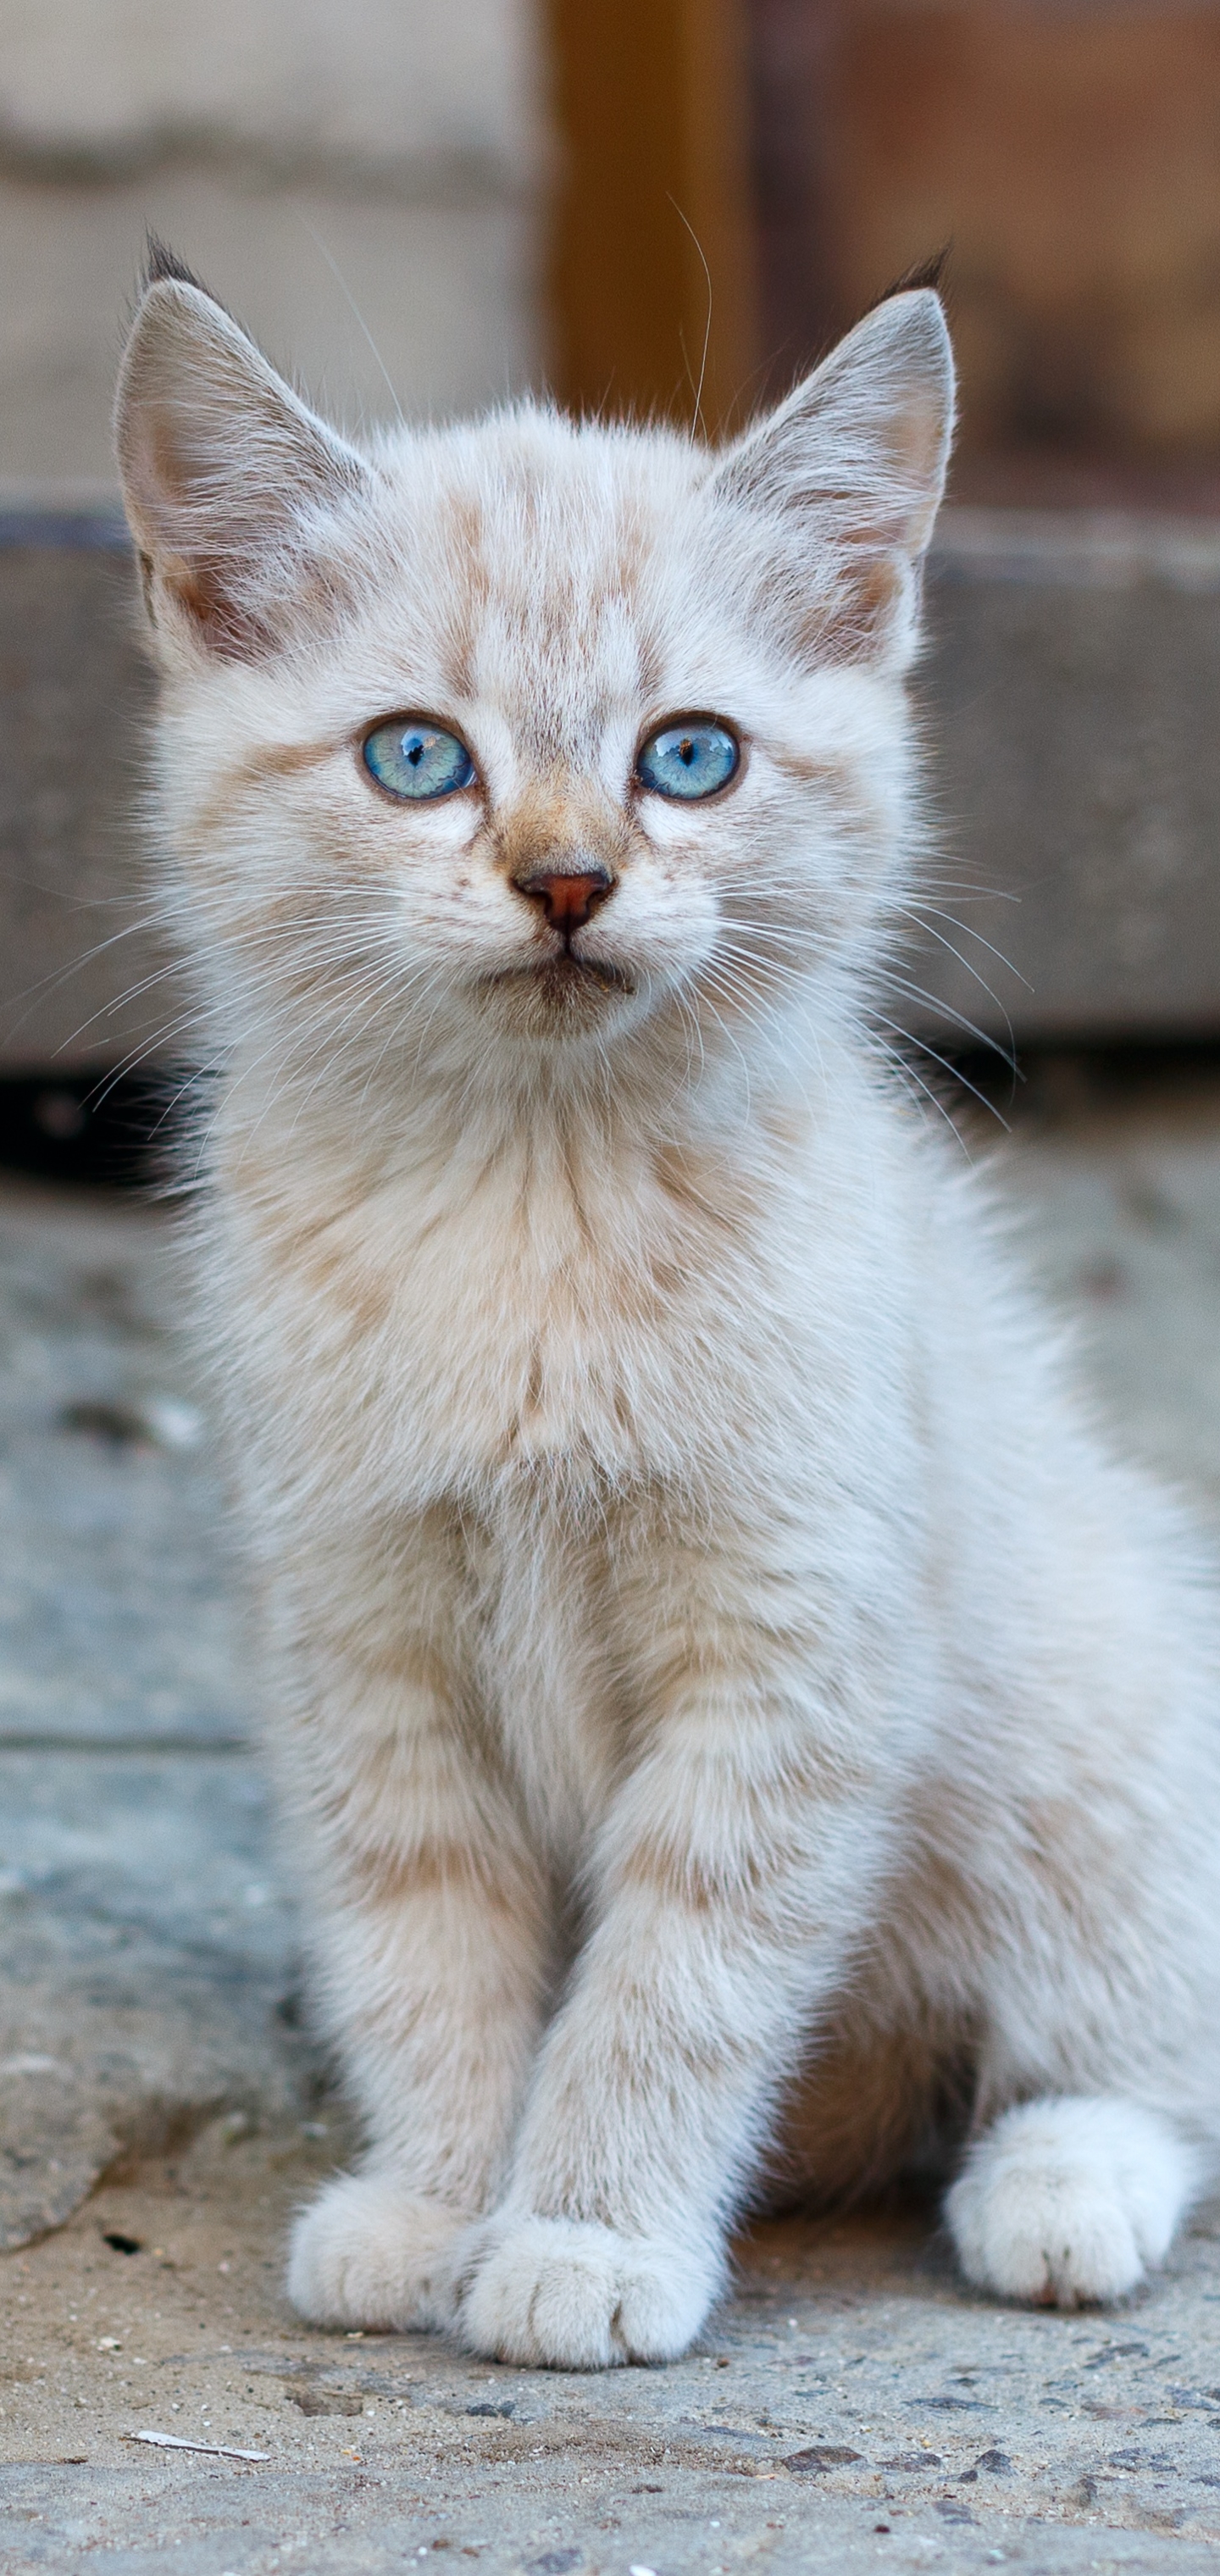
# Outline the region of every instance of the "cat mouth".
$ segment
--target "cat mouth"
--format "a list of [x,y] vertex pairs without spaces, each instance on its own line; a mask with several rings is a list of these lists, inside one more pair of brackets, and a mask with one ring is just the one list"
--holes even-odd
[[591,989],[634,995],[636,984],[624,969],[609,961],[580,957],[569,949],[556,956],[491,972],[481,979],[484,986],[504,990],[535,991],[563,1006],[581,992]]

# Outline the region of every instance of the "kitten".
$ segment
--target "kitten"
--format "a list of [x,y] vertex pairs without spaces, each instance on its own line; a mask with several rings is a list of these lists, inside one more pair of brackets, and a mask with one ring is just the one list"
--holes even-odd
[[317,2004],[367,2128],[367,2154],[298,2220],[289,2291],[305,2317],[340,2326],[436,2325],[513,2362],[585,2367],[679,2355],[725,2282],[725,2231],[750,2199],[838,2194],[943,2156],[949,2222],[966,2276],[1002,2297],[1074,2304],[1130,2291],[1214,2172],[1220,2128],[1220,1811],[1216,1602],[1185,1516],[1097,1438],[973,1180],[882,1066],[868,1027],[870,979],[912,859],[914,757],[904,683],[951,432],[952,363],[940,302],[925,288],[884,302],[776,412],[718,455],[665,429],[573,422],[527,403],[472,426],[387,433],[357,448],[316,419],[203,289],[159,258],[140,305],[121,374],[118,449],[165,684],[155,777],[167,915],[190,958],[220,1081],[197,1244],[271,1673],[270,1735],[301,1868]]

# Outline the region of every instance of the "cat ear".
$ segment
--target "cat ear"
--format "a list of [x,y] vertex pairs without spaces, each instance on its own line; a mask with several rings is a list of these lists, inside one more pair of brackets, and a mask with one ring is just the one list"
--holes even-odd
[[918,614],[920,567],[943,491],[953,428],[954,368],[944,310],[936,292],[925,288],[894,294],[863,319],[776,412],[743,436],[718,463],[713,485],[723,497],[770,521],[784,570],[779,593],[795,612],[800,646],[819,657],[905,661],[913,648]]
[[127,517],[142,560],[149,611],[168,644],[177,639],[228,659],[258,659],[280,643],[304,592],[315,616],[326,605],[316,594],[326,579],[324,550],[310,545],[322,522],[359,493],[369,474],[361,459],[299,400],[220,305],[171,258],[157,249],[122,362],[116,405],[116,439]]

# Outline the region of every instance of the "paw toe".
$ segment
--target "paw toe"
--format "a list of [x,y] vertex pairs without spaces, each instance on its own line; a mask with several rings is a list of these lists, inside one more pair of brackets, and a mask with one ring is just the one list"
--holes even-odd
[[459,2319],[464,2341],[489,2356],[519,2363],[595,2370],[630,2361],[661,2361],[683,2353],[702,2322],[716,2285],[712,2270],[645,2240],[629,2239],[605,2227],[573,2221],[531,2218],[480,2230]]
[[1010,2299],[1065,2307],[1119,2298],[1136,2285],[1144,2267],[1127,2214],[1113,2194],[1099,2193],[1086,2176],[1059,2173],[1025,2177],[1020,2191],[959,2193],[951,2215],[964,2271],[978,2285]]

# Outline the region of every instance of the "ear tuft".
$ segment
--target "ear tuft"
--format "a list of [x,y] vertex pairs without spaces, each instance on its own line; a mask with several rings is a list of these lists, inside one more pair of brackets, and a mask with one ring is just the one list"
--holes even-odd
[[915,262],[887,287],[875,301],[876,306],[887,302],[899,295],[923,289],[931,290],[944,300],[946,272],[949,264],[952,245],[947,242],[920,260]]
[[202,293],[208,292],[199,278],[158,235],[148,228],[146,232],[146,245],[142,287],[145,292],[150,286],[170,280],[196,287]]
[[116,407],[116,440],[128,520],[143,562],[150,614],[168,650],[183,644],[231,659],[259,659],[287,640],[303,599],[315,621],[336,606],[336,589],[327,572],[327,528],[365,486],[368,470],[358,455],[299,400],[227,313],[162,245],[149,240],[150,274],[122,361]]
[[868,314],[779,408],[729,449],[716,468],[713,488],[765,526],[773,569],[783,574],[776,592],[796,622],[797,650],[819,659],[909,660],[916,634],[921,560],[929,542],[944,485],[953,428],[954,370],[943,306],[932,287],[898,289]]

